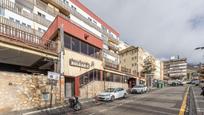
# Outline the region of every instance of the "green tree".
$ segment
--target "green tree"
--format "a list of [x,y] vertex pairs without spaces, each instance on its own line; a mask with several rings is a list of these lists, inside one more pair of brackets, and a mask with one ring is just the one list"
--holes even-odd
[[142,70],[143,74],[154,74],[152,73],[156,70],[155,63],[155,59],[151,56],[149,56],[144,60],[143,71]]

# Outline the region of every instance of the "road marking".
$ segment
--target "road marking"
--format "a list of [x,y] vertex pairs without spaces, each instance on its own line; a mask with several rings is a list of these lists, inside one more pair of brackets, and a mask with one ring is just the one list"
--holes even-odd
[[94,115],[96,113],[90,113],[92,114],[88,114],[90,115]]
[[179,115],[184,115],[185,113],[186,107],[187,97],[189,89],[189,86],[188,86],[183,100],[182,105],[180,109]]
[[[192,87],[193,97],[194,95],[195,104],[196,108],[200,108],[198,102],[197,97],[195,97],[194,88],[195,87]],[[196,110],[200,112],[200,110],[198,109]]]

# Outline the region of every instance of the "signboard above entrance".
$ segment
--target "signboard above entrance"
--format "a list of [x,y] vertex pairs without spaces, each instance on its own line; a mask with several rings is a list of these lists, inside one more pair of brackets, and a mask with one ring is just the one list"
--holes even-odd
[[94,62],[89,63],[87,62],[82,61],[80,60],[70,59],[69,62],[71,66],[79,67],[83,68],[88,69],[93,66],[94,66]]

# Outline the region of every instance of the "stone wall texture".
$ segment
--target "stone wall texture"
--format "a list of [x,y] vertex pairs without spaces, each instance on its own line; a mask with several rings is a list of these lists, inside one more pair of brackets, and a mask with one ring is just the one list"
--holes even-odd
[[[23,110],[28,109],[45,107],[45,106],[49,105],[49,101],[44,100],[43,95],[47,93],[49,95],[51,91],[51,86],[49,81],[45,75],[34,75],[22,73],[6,72],[0,71],[0,112],[20,111]],[[57,85],[53,87],[53,103],[56,103],[60,101],[59,84],[58,82]]]

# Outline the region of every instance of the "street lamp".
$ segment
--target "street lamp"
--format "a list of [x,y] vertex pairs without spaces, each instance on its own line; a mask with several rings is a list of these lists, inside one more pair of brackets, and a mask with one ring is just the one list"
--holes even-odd
[[203,50],[204,48],[204,47],[198,47],[193,50]]

